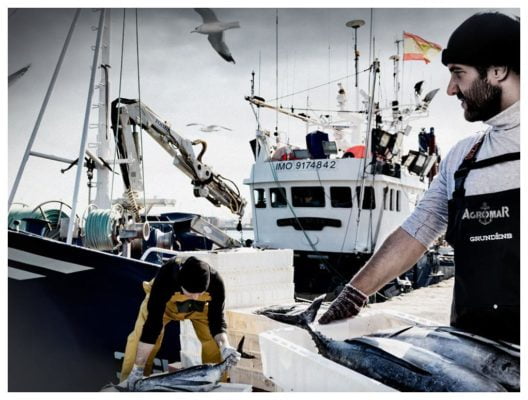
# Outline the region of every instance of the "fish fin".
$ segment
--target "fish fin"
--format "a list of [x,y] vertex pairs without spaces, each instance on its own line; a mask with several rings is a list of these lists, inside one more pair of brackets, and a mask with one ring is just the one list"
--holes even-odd
[[318,311],[322,303],[326,296],[326,294],[324,294],[313,300],[313,301],[307,309],[299,315],[301,325],[306,325],[311,323],[314,321]]
[[243,347],[245,339],[245,336],[243,336],[240,341],[237,347],[237,351],[241,354],[241,358],[250,359],[255,359],[255,356],[254,356],[243,351]]
[[390,338],[393,338],[407,331],[412,328],[413,328],[413,325],[408,326],[403,328],[393,333],[386,337]]
[[421,366],[417,364],[407,360],[401,358],[401,356],[394,354],[388,350],[380,347],[379,343],[376,339],[372,339],[367,337],[357,337],[359,338],[349,339],[345,340],[346,343],[353,344],[359,342],[369,347],[379,353],[385,358],[389,360],[394,363],[398,364],[403,367],[421,375],[431,376],[433,374]]
[[513,356],[520,357],[520,346],[513,344],[500,340],[496,340],[487,338],[470,332],[462,331],[452,327],[438,327],[437,330],[440,331],[447,332],[452,335],[475,341],[475,342],[491,346],[500,351],[502,351]]

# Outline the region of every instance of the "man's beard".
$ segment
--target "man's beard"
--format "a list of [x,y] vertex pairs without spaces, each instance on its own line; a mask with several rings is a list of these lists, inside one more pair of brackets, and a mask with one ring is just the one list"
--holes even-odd
[[456,96],[465,102],[466,107],[464,113],[465,120],[472,122],[479,121],[485,121],[493,117],[501,111],[501,106],[502,88],[500,87],[491,85],[486,78],[477,78],[466,92],[467,93],[460,93]]

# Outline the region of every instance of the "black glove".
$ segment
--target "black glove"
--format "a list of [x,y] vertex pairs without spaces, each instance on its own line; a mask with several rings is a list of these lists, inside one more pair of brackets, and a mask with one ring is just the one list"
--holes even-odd
[[319,318],[318,322],[321,324],[327,324],[334,321],[353,317],[359,314],[361,308],[365,306],[368,300],[368,296],[350,284],[348,283],[343,289],[336,299],[332,303],[327,311]]

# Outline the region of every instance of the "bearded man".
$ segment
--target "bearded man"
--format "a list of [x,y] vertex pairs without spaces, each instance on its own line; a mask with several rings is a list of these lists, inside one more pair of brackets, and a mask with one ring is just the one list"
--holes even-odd
[[456,271],[451,316],[451,326],[483,336],[518,344],[520,340],[520,81],[520,20],[500,13],[480,13],[472,16],[461,24],[452,34],[442,55],[442,63],[447,66],[451,74],[446,94],[459,98],[467,121],[481,121],[490,126],[486,131],[458,142],[441,163],[439,173],[415,210],[403,224],[391,234],[367,263],[349,282],[319,321],[325,323],[355,316],[366,303],[369,296],[414,265],[433,241],[445,232],[447,240],[455,250]]

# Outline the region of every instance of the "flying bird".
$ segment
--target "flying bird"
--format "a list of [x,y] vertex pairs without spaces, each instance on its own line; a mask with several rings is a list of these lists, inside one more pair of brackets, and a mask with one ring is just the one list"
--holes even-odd
[[428,110],[429,105],[438,92],[440,90],[438,89],[434,89],[430,91],[429,91],[420,102],[416,107],[417,112],[418,111],[424,111],[424,112]]
[[216,125],[206,125],[198,123],[190,123],[185,126],[200,126],[200,131],[205,132],[216,132],[221,130],[219,129],[229,130],[227,131],[231,131],[233,130],[227,127]]
[[8,76],[8,86],[10,86],[16,81],[24,75],[29,69],[31,65],[30,63],[29,65],[28,65],[13,73]]
[[203,24],[195,28],[191,33],[195,32],[208,35],[208,40],[212,46],[222,58],[229,62],[235,63],[230,51],[225,42],[223,32],[228,29],[240,28],[239,22],[220,22],[212,10],[208,8],[195,8],[194,10],[203,18]]

